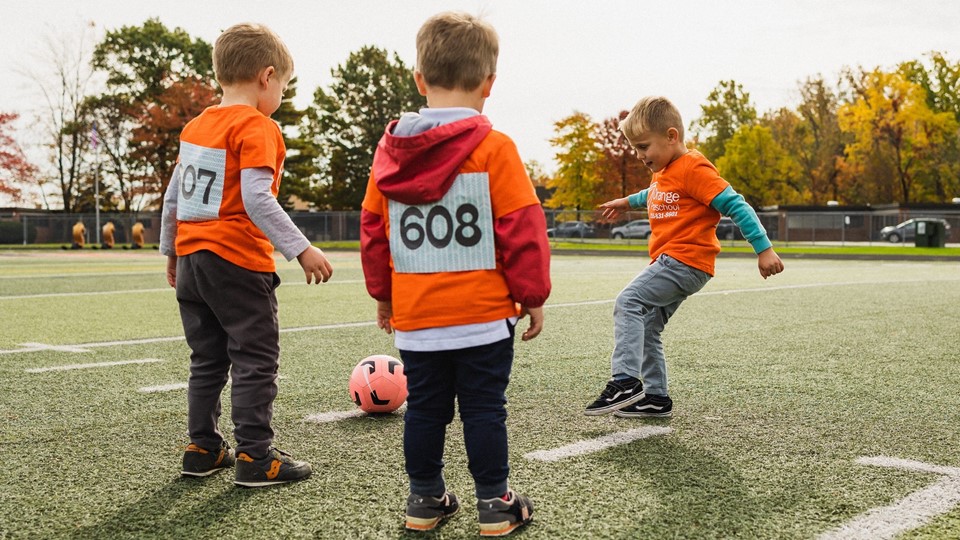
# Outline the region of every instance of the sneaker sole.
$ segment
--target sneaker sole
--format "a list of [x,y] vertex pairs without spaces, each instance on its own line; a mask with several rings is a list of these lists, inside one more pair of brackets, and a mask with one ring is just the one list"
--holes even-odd
[[528,520],[514,523],[504,522],[493,524],[480,524],[480,536],[487,537],[500,537],[508,535],[515,530],[528,524],[534,520],[531,516]]
[[672,417],[672,411],[660,412],[626,412],[621,410],[617,410],[614,414],[614,416],[622,418],[633,418],[642,417],[657,418]]
[[206,477],[211,475],[228,467],[219,467],[211,470],[199,472],[187,471],[181,471],[181,476],[198,478],[202,477]]
[[607,414],[611,412],[618,411],[621,409],[631,405],[641,400],[645,397],[645,393],[642,392],[621,402],[598,408],[589,409],[585,409],[584,414],[587,416],[598,416]]
[[298,478],[274,480],[246,481],[241,481],[235,480],[234,484],[240,487],[251,488],[264,487],[301,481],[307,479],[311,475],[312,471],[311,472],[302,477]]
[[418,518],[410,516],[406,516],[405,528],[409,530],[422,531],[427,531],[432,530],[439,526],[444,521],[455,515],[459,512],[459,506],[455,511],[433,518]]

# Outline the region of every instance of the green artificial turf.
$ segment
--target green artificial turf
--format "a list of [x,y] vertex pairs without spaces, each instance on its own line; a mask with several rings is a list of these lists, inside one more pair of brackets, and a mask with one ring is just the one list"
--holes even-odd
[[[933,474],[857,464],[861,456],[884,456],[960,468],[960,361],[960,264],[953,261],[785,259],[786,272],[763,281],[751,257],[720,258],[715,279],[681,306],[663,333],[675,413],[670,419],[644,420],[584,416],[581,411],[609,378],[613,298],[647,262],[641,247],[635,253],[609,257],[554,255],[545,330],[536,340],[518,343],[508,399],[512,486],[536,501],[535,521],[516,538],[815,538],[874,508],[890,505],[942,478]],[[254,490],[234,488],[230,470],[199,480],[178,477],[185,436],[185,391],[142,393],[139,388],[186,382],[189,352],[183,340],[175,299],[163,278],[164,259],[154,252],[141,254],[0,252],[0,352],[25,348],[25,343],[87,347],[87,352],[48,350],[0,354],[0,437],[5,473],[0,496],[0,538],[469,538],[477,536],[476,511],[459,420],[450,425],[446,449],[446,478],[465,508],[435,533],[413,535],[402,530],[407,483],[403,469],[402,416],[358,417],[320,424],[304,420],[312,414],[352,410],[346,383],[353,365],[370,354],[397,354],[391,339],[372,325],[375,304],[366,294],[357,253],[329,251],[336,272],[330,284],[307,286],[297,263],[280,261],[281,379],[275,410],[276,445],[315,466],[312,479],[292,485]],[[669,426],[671,433],[553,462],[533,461],[523,455],[642,426]],[[912,540],[960,537],[960,509],[955,508],[902,535]],[[152,358],[162,362],[27,374],[29,368]],[[221,425],[228,437],[232,431],[227,397]]]

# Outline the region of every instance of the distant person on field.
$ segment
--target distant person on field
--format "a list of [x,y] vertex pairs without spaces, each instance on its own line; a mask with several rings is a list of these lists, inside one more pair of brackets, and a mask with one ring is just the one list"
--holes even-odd
[[132,240],[131,245],[131,249],[139,249],[143,248],[144,244],[144,225],[140,222],[136,222],[133,226],[131,232]]
[[102,226],[101,241],[101,249],[111,249],[115,246],[114,234],[115,230],[115,226],[112,222],[108,222]]
[[735,190],[719,175],[717,170],[700,152],[686,149],[683,139],[683,123],[676,107],[664,97],[646,97],[639,101],[620,125],[620,129],[645,165],[654,172],[650,187],[628,197],[606,202],[600,205],[604,219],[614,218],[627,210],[647,208],[651,228],[649,250],[652,262],[619,293],[614,308],[614,348],[611,359],[612,377],[599,397],[586,407],[586,415],[614,414],[623,417],[665,417],[672,415],[672,401],[668,395],[667,372],[661,334],[667,322],[684,300],[701,289],[714,274],[715,259],[720,250],[715,228],[721,215],[731,217],[758,255],[759,272],[763,279],[782,272],[784,268],[755,212]]
[[80,249],[84,247],[85,243],[86,229],[82,221],[78,221],[72,228],[72,236],[73,240],[72,244],[71,249]]
[[214,70],[224,93],[220,105],[210,107],[186,125],[181,134],[178,163],[164,197],[160,251],[168,256],[167,280],[175,288],[187,342],[192,350],[188,391],[188,425],[190,441],[183,458],[183,476],[206,476],[235,462],[234,454],[218,429],[221,391],[232,374],[231,398],[234,433],[237,443],[235,485],[257,487],[307,478],[312,467],[273,447],[272,419],[279,359],[279,328],[275,290],[281,281],[275,272],[274,249],[291,261],[295,256],[305,272],[307,283],[328,281],[333,269],[323,254],[297,228],[276,200],[285,154],[282,132],[269,116],[277,110],[293,73],[293,61],[283,41],[266,26],[240,23],[223,32],[214,45]]
[[395,342],[403,361],[409,392],[404,431],[405,466],[410,482],[405,528],[428,531],[459,510],[459,499],[447,489],[443,474],[444,435],[458,403],[471,475],[474,479],[481,536],[503,536],[532,520],[533,502],[510,489],[505,397],[514,354],[514,328],[519,317],[529,313],[531,322],[521,339],[532,340],[543,329],[543,305],[550,292],[549,255],[544,214],[514,143],[481,114],[495,79],[498,50],[498,35],[488,23],[466,14],[446,12],[429,18],[417,34],[417,65],[413,76],[420,93],[426,96],[428,108],[404,114],[389,124],[378,145],[361,213],[361,256],[368,292],[377,302],[377,322],[388,334],[395,330]]

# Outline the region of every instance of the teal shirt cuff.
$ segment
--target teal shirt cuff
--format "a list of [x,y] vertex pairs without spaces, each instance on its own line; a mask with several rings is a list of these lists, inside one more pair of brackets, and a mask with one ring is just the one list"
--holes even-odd
[[756,213],[750,205],[746,203],[745,199],[730,186],[729,186],[711,201],[711,206],[725,216],[730,217],[739,228],[744,237],[751,245],[755,253],[758,254],[772,247],[772,243],[769,239]]
[[632,209],[645,208],[647,201],[648,189],[644,189],[637,193],[628,196],[627,199],[629,204]]

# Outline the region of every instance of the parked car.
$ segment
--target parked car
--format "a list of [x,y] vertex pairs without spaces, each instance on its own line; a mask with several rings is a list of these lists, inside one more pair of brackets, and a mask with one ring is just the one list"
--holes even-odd
[[555,228],[546,229],[548,237],[565,238],[572,238],[576,237],[581,238],[593,237],[595,234],[595,230],[592,224],[580,221],[559,222]]
[[650,220],[644,219],[630,221],[623,225],[612,228],[610,232],[610,237],[614,239],[635,238],[644,239],[648,239],[651,233]]
[[[892,243],[897,243],[903,241],[914,241],[916,234],[916,219],[909,219],[895,226],[888,226],[881,229],[880,234],[881,238]],[[949,223],[945,220],[939,219],[922,218],[921,221],[936,221],[942,223],[945,231],[949,231],[950,227]]]
[[725,217],[721,217],[716,229],[716,235],[718,239],[729,240],[738,239],[742,239],[744,238],[738,227],[731,218]]

